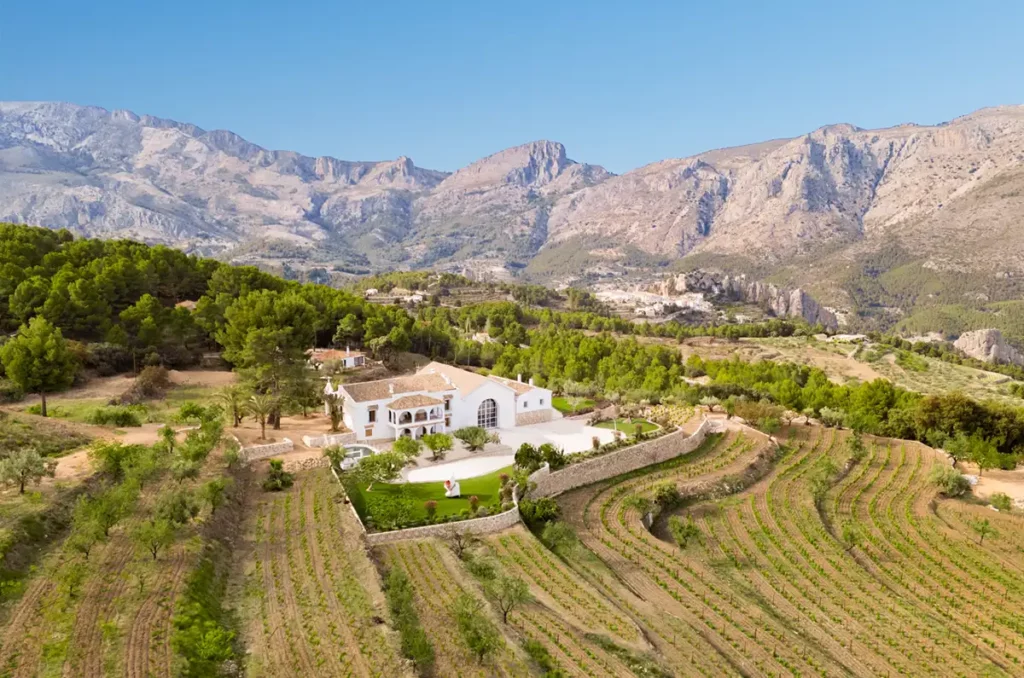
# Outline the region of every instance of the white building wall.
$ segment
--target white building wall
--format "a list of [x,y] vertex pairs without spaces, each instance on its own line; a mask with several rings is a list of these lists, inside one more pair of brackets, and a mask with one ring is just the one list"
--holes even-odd
[[515,426],[516,405],[515,393],[510,389],[490,380],[460,399],[456,397],[453,407],[455,413],[451,426],[456,429],[468,426],[476,426],[478,409],[485,399],[491,398],[495,400],[498,410],[498,428],[507,428]]
[[[393,437],[393,429],[387,422],[387,400],[357,402],[347,398],[344,405],[345,412],[343,419],[347,427],[354,432],[359,440],[386,438]],[[377,405],[376,415],[377,421],[371,424],[369,420],[369,412],[372,405]],[[372,430],[370,435],[366,435],[366,431],[369,426]]]
[[530,391],[517,397],[517,412],[521,413],[530,412],[552,408],[552,391],[543,388],[535,387]]

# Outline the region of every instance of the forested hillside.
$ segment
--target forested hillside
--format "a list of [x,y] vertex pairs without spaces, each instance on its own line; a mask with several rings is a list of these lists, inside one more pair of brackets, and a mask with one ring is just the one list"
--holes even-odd
[[[727,336],[786,336],[810,330],[784,321],[710,328],[668,323],[660,325],[635,324],[591,311],[560,311],[505,302],[489,302],[460,307],[444,306],[438,296],[410,312],[402,306],[373,304],[350,291],[285,281],[250,267],[239,267],[186,255],[168,248],[121,241],[77,240],[66,232],[6,224],[0,228],[0,299],[4,331],[13,331],[39,316],[62,332],[80,364],[101,371],[121,371],[143,364],[183,366],[197,363],[204,351],[214,350],[251,379],[257,389],[278,396],[313,389],[303,367],[307,348],[332,345],[362,345],[387,365],[401,352],[409,351],[445,361],[488,369],[504,376],[526,375],[553,389],[608,394],[633,402],[675,399],[697,404],[702,397],[771,401],[792,411],[832,417],[868,432],[941,444],[949,438],[962,438],[960,445],[1002,454],[991,465],[1012,465],[1024,451],[1024,415],[1012,406],[976,402],[957,394],[926,397],[900,389],[885,380],[838,386],[815,368],[766,361],[755,364],[693,360],[684,366],[680,352],[661,343],[639,342],[626,334],[650,334],[678,339],[704,334]],[[683,379],[708,374],[711,384],[701,385]],[[482,330],[493,340],[481,343],[471,337]]]

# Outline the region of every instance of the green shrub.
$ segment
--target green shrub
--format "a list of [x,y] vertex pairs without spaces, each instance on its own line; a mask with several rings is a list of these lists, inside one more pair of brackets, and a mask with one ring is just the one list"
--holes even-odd
[[994,493],[990,498],[990,504],[1002,512],[1007,512],[1011,511],[1013,506],[1011,498],[1006,493]]
[[565,557],[575,552],[580,546],[579,538],[569,525],[560,521],[553,521],[545,524],[540,537],[542,542],[551,550]]
[[682,497],[678,488],[674,483],[668,482],[664,482],[657,485],[654,492],[654,501],[664,510],[670,509],[678,505],[682,502]]
[[415,459],[419,454],[423,445],[419,440],[406,436],[404,436],[397,439],[392,446],[392,451],[409,459]]
[[557,662],[542,643],[536,640],[527,638],[523,643],[523,648],[526,653],[537,665],[541,669],[543,678],[562,678],[566,675]]
[[529,474],[539,469],[543,463],[543,457],[536,447],[528,443],[523,443],[518,449],[515,454],[514,461],[516,467],[524,470]]
[[550,443],[544,443],[537,449],[543,459],[549,466],[551,471],[556,471],[564,468],[567,464],[567,460],[563,451]]
[[292,474],[288,473],[283,470],[283,461],[278,459],[270,459],[268,474],[262,485],[263,489],[267,491],[280,491],[292,486],[294,479]]
[[949,497],[957,497],[962,495],[970,489],[970,484],[966,477],[954,468],[941,464],[937,464],[933,468],[929,475],[929,479],[934,485],[938,486],[941,493]]
[[698,538],[701,535],[699,529],[691,518],[684,520],[677,516],[671,516],[668,521],[668,529],[674,540],[681,550],[685,550],[690,540]]
[[457,430],[453,433],[454,437],[460,440],[472,451],[477,451],[482,449],[489,440],[488,432],[481,427],[472,426],[474,427],[464,427]]
[[432,453],[432,459],[437,460],[444,459],[446,453],[452,449],[453,445],[453,440],[452,436],[444,433],[433,433],[422,436],[421,440]]
[[377,530],[387,531],[409,527],[413,521],[416,513],[414,501],[400,494],[371,493],[365,494],[365,507],[368,522]]
[[476,657],[481,665],[487,657],[495,653],[503,644],[501,634],[485,613],[483,603],[478,599],[467,593],[462,593],[455,601],[454,609],[458,630],[466,646]]
[[235,632],[229,628],[229,613],[224,607],[222,602],[226,588],[227,578],[217,571],[212,558],[204,556],[199,566],[189,578],[174,620],[173,644],[177,653],[186,661],[182,675],[186,678],[204,678],[222,675],[222,667],[227,661],[236,658]]
[[120,427],[140,427],[142,423],[142,416],[146,410],[139,406],[124,406],[118,405],[100,407],[93,411],[88,418],[90,424]]
[[909,351],[901,350],[897,352],[896,364],[906,370],[916,372],[924,372],[928,370],[928,363],[926,359]]
[[551,498],[540,498],[535,500],[525,499],[520,502],[519,506],[522,519],[531,529],[535,528],[539,528],[545,524],[558,518],[560,512],[560,508],[557,502]]
[[0,404],[17,402],[23,399],[25,394],[22,390],[11,381],[4,379],[0,379]]
[[419,676],[429,676],[433,674],[435,659],[435,651],[426,633],[422,627],[414,603],[414,591],[405,573],[398,569],[391,569],[385,581],[385,594],[394,625],[400,636],[402,654],[411,661]]

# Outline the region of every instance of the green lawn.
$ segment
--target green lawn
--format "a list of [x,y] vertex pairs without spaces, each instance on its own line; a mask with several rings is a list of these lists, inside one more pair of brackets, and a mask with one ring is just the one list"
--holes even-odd
[[619,418],[619,419],[600,422],[596,426],[602,428],[611,429],[615,428],[627,435],[633,436],[639,433],[645,433],[658,429],[657,425],[645,419],[639,418],[629,419]]
[[459,481],[462,496],[458,498],[445,498],[444,493],[444,482],[414,483],[374,483],[372,490],[368,493],[365,485],[346,481],[345,486],[353,505],[362,519],[366,520],[367,498],[390,495],[396,498],[404,498],[411,501],[412,518],[415,522],[426,519],[425,501],[432,500],[437,502],[437,517],[457,515],[463,510],[469,508],[469,496],[478,496],[480,507],[487,507],[499,501],[500,475],[504,473],[511,475],[513,467],[509,466],[486,475]]
[[[573,414],[574,410],[567,398],[563,396],[554,396],[552,399],[552,406],[560,412],[564,414]],[[591,399],[581,398],[578,403],[575,411],[579,411],[594,407],[595,401]]]

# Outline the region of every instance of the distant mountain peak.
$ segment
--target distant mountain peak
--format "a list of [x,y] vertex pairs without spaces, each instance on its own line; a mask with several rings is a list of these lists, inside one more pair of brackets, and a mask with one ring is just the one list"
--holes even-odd
[[839,257],[880,247],[894,237],[911,253],[971,270],[981,267],[1024,273],[1024,233],[1017,227],[1024,214],[1024,113],[1024,106],[991,107],[943,124],[865,130],[846,123],[827,125],[801,136],[709,151],[689,158],[662,160],[616,177],[599,166],[574,162],[560,142],[540,139],[501,150],[451,173],[420,168],[407,156],[381,161],[350,161],[264,148],[228,130],[213,130],[133,112],[55,102],[0,102],[0,220],[64,227],[93,236],[125,236],[248,261],[285,260],[347,261],[361,269],[487,261],[490,267],[530,261],[538,252],[564,247],[601,250],[602,262],[639,253],[661,259],[699,254],[741,261],[787,263],[818,253]]

